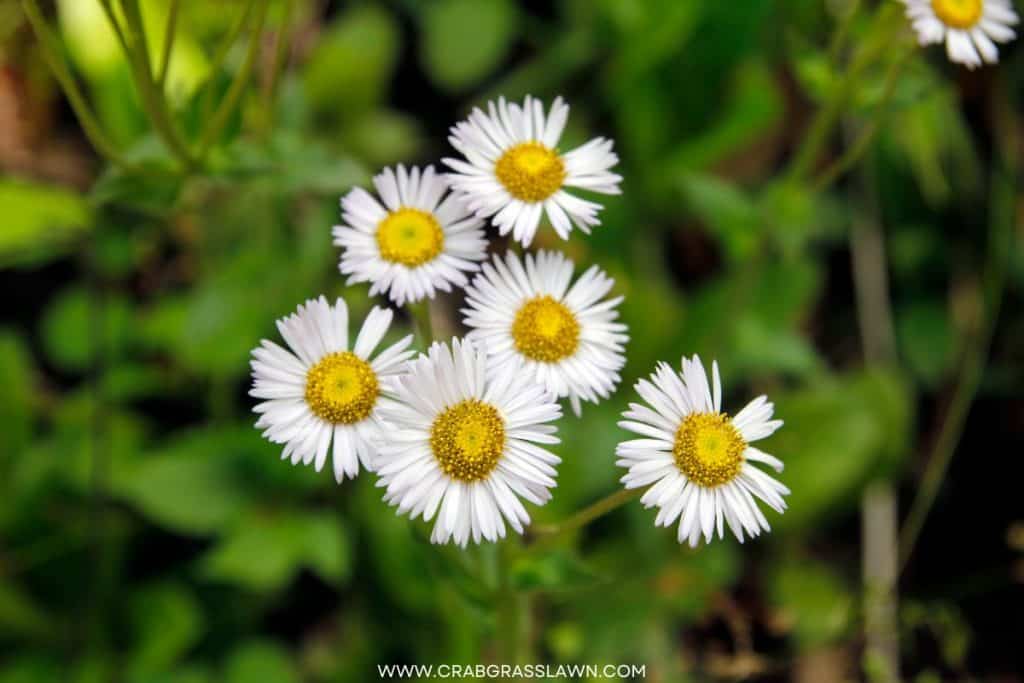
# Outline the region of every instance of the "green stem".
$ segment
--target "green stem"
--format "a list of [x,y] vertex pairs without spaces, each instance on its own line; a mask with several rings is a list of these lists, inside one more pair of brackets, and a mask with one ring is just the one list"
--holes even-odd
[[101,6],[122,48],[127,56],[129,50],[126,38],[119,22],[116,17],[112,6],[110,0],[100,0]]
[[259,0],[256,18],[253,26],[245,59],[219,106],[203,131],[199,143],[199,158],[204,158],[237,107],[250,78],[259,48],[262,32],[262,28],[266,17],[268,6],[268,0]]
[[166,30],[164,38],[161,61],[157,72],[156,83],[160,90],[164,91],[165,89],[171,56],[176,35],[177,21],[180,3],[179,0],[170,0]]
[[[1000,308],[1013,246],[1013,232],[1015,224],[1015,164],[1009,169],[997,169],[993,171],[989,245],[984,275],[983,308],[976,332],[969,336],[960,374],[954,393],[926,466],[922,480],[900,534],[900,569],[906,566],[931,508],[940,489],[962,433],[969,411],[980,385]],[[1004,150],[1013,151],[1018,143],[1012,134],[1002,137]],[[1003,133],[1010,133],[1011,127],[1007,125],[1002,127]]]
[[869,66],[890,47],[889,43],[893,27],[890,21],[890,6],[884,2],[879,8],[875,16],[871,33],[863,48],[855,55],[849,67],[832,90],[827,101],[818,111],[813,120],[785,175],[788,181],[799,181],[810,171],[835,128],[862,73]]
[[858,14],[862,4],[862,0],[851,0],[850,5],[845,15],[843,16],[830,44],[828,51],[829,57],[832,64],[838,63],[847,38],[852,28],[855,19]]
[[531,530],[532,538],[555,537],[582,528],[599,518],[613,511],[631,501],[638,498],[644,493],[645,489],[641,488],[634,489],[621,489],[605,497],[558,523],[545,525],[535,525]]
[[844,153],[818,176],[813,185],[816,191],[824,190],[851,169],[864,155],[879,132],[888,115],[890,102],[895,92],[899,77],[913,53],[913,49],[905,49],[903,53],[893,61],[886,76],[883,93],[871,120],[853,143]]
[[196,167],[195,160],[170,117],[163,94],[154,81],[145,33],[137,0],[123,0],[122,6],[124,11],[127,33],[128,51],[127,55],[133,72],[134,80],[144,107],[157,133],[188,172]]
[[278,85],[290,46],[290,27],[294,4],[293,0],[285,0],[284,14],[281,21],[281,26],[277,34],[275,45],[275,51],[264,94],[264,107],[265,113],[264,130],[268,131],[273,127],[274,117],[274,108],[276,101]]
[[111,162],[123,167],[130,166],[104,132],[101,125],[89,106],[87,100],[63,58],[59,40],[50,28],[36,1],[37,0],[23,0],[22,4],[26,15],[39,41],[44,57],[67,98],[81,125],[84,133],[96,150]]
[[417,340],[425,351],[434,340],[434,333],[430,308],[430,299],[425,299],[419,302],[406,304],[406,309],[411,319]]

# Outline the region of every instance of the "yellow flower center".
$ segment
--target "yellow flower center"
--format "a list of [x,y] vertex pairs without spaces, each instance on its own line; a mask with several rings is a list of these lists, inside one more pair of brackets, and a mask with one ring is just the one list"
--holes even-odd
[[983,0],[931,0],[932,8],[939,19],[947,26],[960,29],[966,29],[972,27],[981,19],[983,12]]
[[330,353],[309,369],[306,382],[305,399],[313,413],[329,423],[353,424],[366,419],[375,405],[380,392],[377,376],[369,364],[352,353],[345,352]]
[[681,424],[676,434],[673,453],[677,466],[688,479],[705,488],[712,488],[728,483],[739,474],[746,444],[729,417],[719,413],[697,413],[688,415]]
[[579,341],[580,325],[571,311],[563,304],[546,295],[528,300],[517,312],[512,325],[512,336],[516,349],[522,354],[534,360],[542,362],[557,362],[571,355],[576,351]]
[[409,267],[415,267],[431,261],[441,253],[444,243],[444,233],[438,221],[432,214],[418,209],[408,208],[401,208],[392,212],[378,224],[377,239],[381,255],[384,260],[405,265]]
[[496,467],[505,448],[505,423],[497,409],[488,404],[475,399],[468,399],[448,408],[436,417],[430,431],[430,448],[440,467],[449,477],[464,482],[473,482],[485,479]]
[[555,151],[537,142],[528,142],[519,144],[507,150],[496,162],[495,170],[497,177],[505,188],[513,197],[528,202],[537,202],[545,200],[560,189],[566,177],[564,162]]

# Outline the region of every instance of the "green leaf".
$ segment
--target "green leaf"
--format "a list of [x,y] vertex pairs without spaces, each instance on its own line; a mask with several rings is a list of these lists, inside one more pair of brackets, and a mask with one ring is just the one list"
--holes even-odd
[[511,570],[513,586],[522,591],[563,591],[589,588],[606,581],[595,570],[573,554],[560,550],[525,555],[515,560]]
[[0,634],[9,635],[21,638],[45,638],[55,636],[56,623],[50,615],[28,595],[20,589],[11,579],[7,578],[0,585]]
[[790,508],[780,517],[767,512],[772,525],[787,530],[822,527],[823,521],[828,515],[845,509],[858,495],[863,485],[873,477],[890,476],[907,454],[912,426],[913,406],[910,387],[900,375],[878,371],[872,371],[827,378],[795,391],[775,396],[775,417],[785,421],[785,425],[769,439],[756,445],[785,462],[785,470],[777,477],[793,491],[787,499]]
[[299,677],[288,653],[281,647],[271,642],[263,641],[255,641],[244,644],[233,651],[226,662],[223,680],[228,683],[298,683]]
[[382,99],[387,89],[398,59],[399,33],[393,17],[388,11],[377,6],[363,5],[343,11],[320,37],[303,73],[306,93],[312,108],[317,112],[340,119],[349,119],[364,112]]
[[339,519],[333,515],[298,514],[282,513],[248,515],[237,527],[201,559],[201,570],[209,577],[231,582],[258,591],[273,591],[281,588],[289,582],[301,567],[307,567],[317,572],[326,582],[335,583],[346,579],[350,571],[350,549],[346,531]]
[[124,298],[113,296],[98,301],[82,287],[73,286],[57,296],[47,309],[42,320],[43,344],[51,360],[61,368],[69,371],[80,372],[88,367],[94,357],[96,344],[102,344],[105,356],[115,356],[127,346],[130,333],[133,327],[131,306]]
[[153,521],[174,530],[191,535],[209,534],[218,531],[237,519],[249,503],[250,494],[240,481],[238,471],[225,456],[247,448],[236,430],[197,430],[173,441],[166,447],[127,467],[114,478],[112,485],[114,494],[132,504]]
[[800,647],[806,649],[838,641],[848,630],[854,615],[854,597],[852,588],[834,570],[823,564],[788,556],[769,573],[768,592],[772,603],[779,609],[781,618],[791,629]]
[[756,204],[747,193],[731,182],[714,176],[694,173],[681,174],[679,185],[689,209],[718,237],[729,257],[735,261],[750,257],[757,242],[760,225],[760,217]]
[[0,424],[4,425],[0,433],[0,452],[9,457],[20,452],[27,443],[31,432],[33,390],[32,381],[33,366],[30,355],[21,338],[10,332],[0,330]]
[[131,655],[129,669],[135,677],[140,677],[166,670],[175,663],[199,640],[203,627],[201,607],[191,593],[183,585],[172,583],[162,583],[143,588],[133,596],[131,607],[136,643]]
[[3,208],[3,227],[0,231],[0,266],[33,263],[47,260],[61,253],[92,226],[93,217],[85,200],[77,194],[66,189],[10,179],[0,179],[0,204]]
[[476,84],[494,70],[506,55],[518,31],[517,7],[508,0],[437,0],[423,6],[422,21],[423,38],[420,55],[427,73],[436,84],[447,90],[461,92]]
[[910,369],[926,386],[934,387],[943,379],[954,359],[955,335],[951,325],[950,314],[941,303],[933,301],[919,301],[899,310],[896,316],[896,328],[901,350],[901,355]]

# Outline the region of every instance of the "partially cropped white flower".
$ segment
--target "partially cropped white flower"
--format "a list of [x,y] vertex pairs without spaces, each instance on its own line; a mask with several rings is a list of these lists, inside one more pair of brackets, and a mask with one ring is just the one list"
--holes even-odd
[[973,69],[985,62],[991,64],[998,62],[999,53],[996,43],[1007,43],[1017,36],[1012,28],[1020,19],[1009,0],[904,0],[907,15],[917,33],[921,45],[935,44],[945,42],[949,59]]
[[479,262],[486,258],[487,243],[482,229],[483,221],[470,213],[463,202],[448,190],[447,182],[429,166],[425,170],[415,167],[408,170],[400,164],[396,171],[388,167],[373,179],[381,201],[362,188],[354,188],[341,201],[343,224],[333,228],[334,244],[343,248],[339,268],[342,274],[349,275],[348,283],[371,282],[370,296],[385,292],[399,306],[428,297],[433,298],[437,289],[449,293],[453,286],[464,287],[468,280],[466,273],[477,271]]
[[455,339],[450,344],[434,343],[427,353],[408,363],[408,371],[396,382],[397,405],[389,405],[385,415],[389,425],[387,444],[381,447],[378,463],[379,486],[386,487],[385,501],[398,507],[398,513],[429,520],[437,516],[431,538],[434,543],[454,542],[464,547],[471,537],[477,544],[483,539],[494,541],[506,535],[506,523],[519,534],[531,520],[520,499],[542,506],[550,499],[559,458],[543,446],[558,442],[552,422],[561,416],[560,409],[543,387],[510,363],[495,374],[487,373],[488,356],[472,344]]
[[605,194],[620,194],[621,176],[608,171],[619,162],[611,140],[600,137],[562,155],[556,148],[568,118],[569,106],[558,96],[546,116],[541,101],[527,95],[522,107],[501,97],[497,104],[488,102],[488,114],[476,107],[468,118],[452,127],[449,141],[466,159],[445,158],[444,162],[456,172],[449,176],[453,189],[463,194],[471,210],[481,217],[490,217],[503,236],[511,231],[514,238],[526,247],[532,242],[542,215],[546,214],[553,228],[562,239],[568,239],[573,224],[585,233],[600,222],[597,215],[603,206],[568,193],[566,188],[577,188]]
[[721,387],[717,363],[712,363],[713,389],[709,387],[707,376],[698,356],[682,360],[682,373],[676,373],[668,364],[660,363],[649,381],[640,379],[635,388],[648,405],[631,403],[619,426],[644,437],[620,443],[617,448],[618,465],[629,469],[622,481],[628,489],[650,486],[641,499],[646,507],[657,506],[656,526],[669,526],[679,519],[677,539],[696,547],[702,533],[707,543],[717,534],[722,538],[724,521],[742,543],[745,531],[751,538],[771,529],[756,500],[760,499],[780,514],[787,508],[783,496],[789,494],[789,489],[753,463],[761,463],[781,473],[784,464],[777,458],[749,445],[774,433],[783,423],[772,419],[774,406],[763,395],[753,400],[732,418],[721,412]]
[[339,484],[345,475],[353,479],[361,466],[371,470],[380,426],[380,409],[387,400],[382,393],[414,352],[406,350],[412,339],[410,335],[374,356],[374,351],[388,330],[394,313],[389,309],[373,308],[367,316],[351,349],[349,345],[349,326],[347,305],[339,298],[333,307],[322,296],[297,307],[297,312],[277,321],[277,326],[289,349],[265,339],[252,353],[253,386],[249,395],[262,400],[253,410],[260,415],[255,425],[271,443],[284,444],[281,459],[290,458],[292,463],[314,464],[316,470],[321,471],[333,444],[333,471]]
[[541,251],[535,255],[525,255],[525,264],[512,251],[485,264],[466,291],[465,323],[471,330],[467,337],[484,345],[496,367],[512,362],[520,365],[557,397],[568,397],[575,414],[580,415],[580,400],[596,402],[609,396],[620,382],[619,372],[626,362],[623,355],[627,326],[619,322],[617,307],[623,297],[604,299],[615,282],[596,266],[592,266],[570,285],[575,264],[561,253]]

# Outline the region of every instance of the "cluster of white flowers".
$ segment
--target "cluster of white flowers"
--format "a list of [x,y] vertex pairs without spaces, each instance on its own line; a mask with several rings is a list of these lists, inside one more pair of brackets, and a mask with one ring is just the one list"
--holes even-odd
[[[356,476],[361,467],[376,474],[386,502],[411,517],[435,520],[432,541],[460,545],[505,537],[508,527],[521,534],[531,519],[522,501],[541,506],[550,499],[560,458],[547,448],[558,442],[555,423],[562,415],[561,398],[579,415],[582,403],[605,400],[618,388],[628,335],[617,314],[622,297],[608,297],[615,282],[595,264],[574,279],[574,263],[559,252],[543,251],[522,256],[511,251],[488,259],[485,221],[529,248],[544,215],[558,236],[567,240],[574,226],[586,234],[598,224],[601,205],[570,194],[568,188],[617,195],[621,177],[610,170],[619,162],[610,139],[597,138],[565,154],[557,150],[570,108],[558,97],[546,114],[539,100],[527,96],[521,106],[501,99],[452,127],[450,143],[464,157],[443,159],[452,172],[440,175],[431,167],[386,169],[373,179],[376,195],[357,187],[341,200],[343,224],[333,229],[335,244],[342,248],[339,270],[352,282],[370,282],[370,295],[385,294],[399,307],[463,287],[466,338],[437,343],[413,360],[411,335],[375,354],[394,317],[390,309],[373,308],[350,348],[348,310],[345,301],[310,300],[276,324],[288,348],[266,340],[252,353],[253,396],[262,401],[255,408],[264,437],[283,446],[282,458],[323,469],[330,453],[337,482]],[[642,437],[619,443],[617,451],[625,488],[648,487],[641,502],[658,508],[657,525],[678,524],[678,541],[709,541],[727,525],[740,541],[770,528],[757,500],[782,513],[787,488],[754,465],[760,463],[781,472],[782,462],[749,444],[772,434],[782,423],[772,419],[773,405],[760,396],[733,417],[722,412],[718,365],[713,363],[711,386],[699,358],[683,358],[680,373],[661,363],[650,379],[637,382],[636,391],[648,405],[631,404],[619,426]]]

